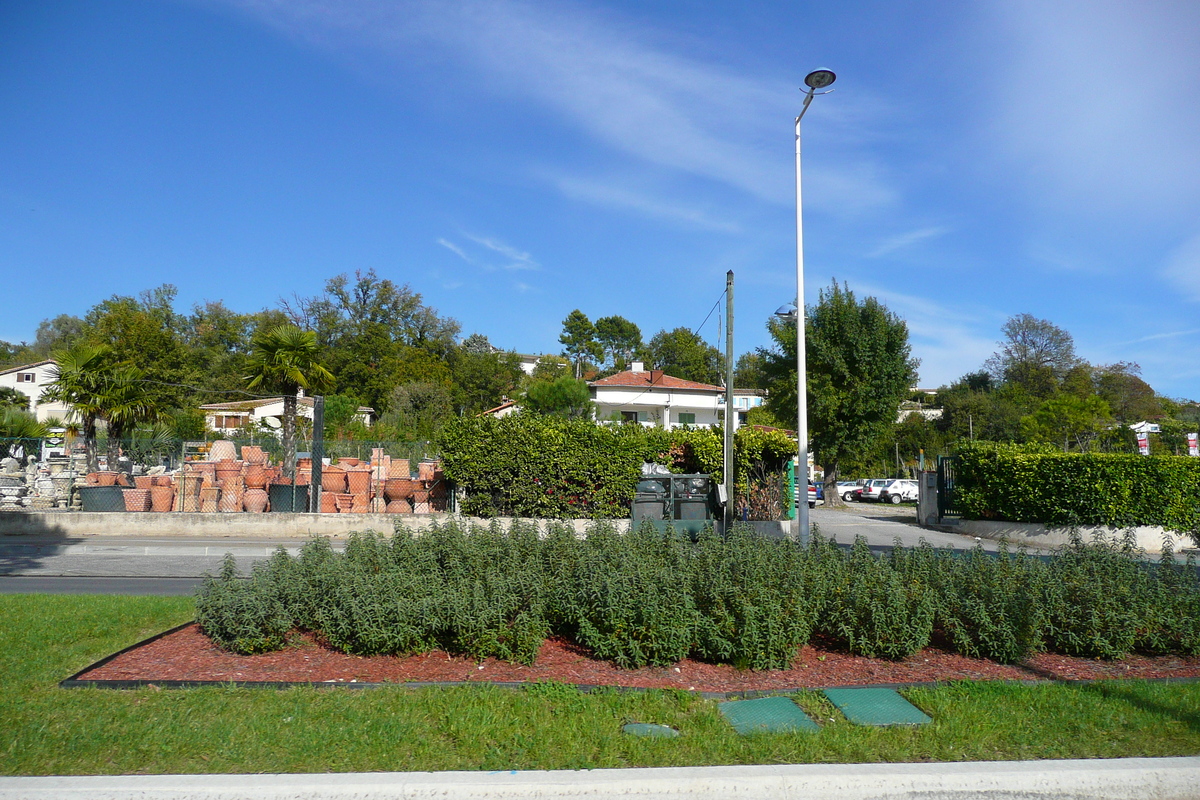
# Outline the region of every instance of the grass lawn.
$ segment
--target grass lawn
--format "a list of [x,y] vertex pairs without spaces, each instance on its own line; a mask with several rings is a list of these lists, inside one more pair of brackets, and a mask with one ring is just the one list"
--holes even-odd
[[[794,698],[823,727],[819,733],[740,737],[721,719],[715,702],[672,691],[584,693],[553,683],[518,691],[480,687],[415,690],[290,689],[281,691],[222,688],[123,691],[57,688],[57,682],[103,656],[191,617],[191,599],[102,596],[0,595],[0,771],[9,775],[162,773],[552,769],[774,763],[929,761],[1200,755],[1200,684],[1154,684],[1135,681],[1073,686],[960,683],[936,689],[905,690],[904,694],[935,721],[920,728],[867,729],[850,725],[819,693],[800,693]],[[621,734],[621,724],[631,721],[665,723],[684,733],[677,739],[644,739]]]

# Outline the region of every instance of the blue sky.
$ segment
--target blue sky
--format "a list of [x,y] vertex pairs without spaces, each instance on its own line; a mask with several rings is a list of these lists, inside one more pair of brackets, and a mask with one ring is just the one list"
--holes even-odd
[[[40,320],[59,313],[80,314],[107,297],[175,283],[181,311],[209,298],[243,312],[273,306],[284,296],[317,294],[332,275],[367,268],[421,293],[427,303],[508,350],[557,353],[562,320],[577,306],[593,318],[619,313],[639,324],[647,338],[661,328],[699,327],[735,270],[738,353],[766,344],[765,319],[795,295],[793,124],[804,74],[819,66],[837,71],[836,92],[816,99],[803,122],[807,301],[834,278],[880,299],[908,321],[923,387],[944,384],[982,365],[1008,316],[1027,312],[1071,331],[1080,355],[1093,363],[1138,362],[1151,385],[1168,396],[1200,399],[1200,9],[1194,0],[938,2],[604,2],[223,0],[164,2],[3,0],[0,13],[0,267],[6,297],[0,339],[31,340]],[[715,313],[700,333],[719,344]]]

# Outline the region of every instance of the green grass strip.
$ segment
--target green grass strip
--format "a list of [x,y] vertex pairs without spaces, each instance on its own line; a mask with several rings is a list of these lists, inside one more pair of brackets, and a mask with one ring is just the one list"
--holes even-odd
[[[719,714],[716,702],[675,691],[583,693],[566,685],[540,684],[519,692],[484,686],[415,690],[388,688],[368,691],[299,688],[275,691],[221,687],[170,691],[147,688],[127,691],[58,688],[57,682],[116,650],[191,618],[191,601],[185,598],[0,595],[0,762],[4,775],[554,769],[740,764],[934,761],[1194,755],[1200,752],[1200,684],[1161,684],[1131,681],[1077,685],[973,683],[905,690],[902,694],[933,717],[934,723],[918,727],[864,728],[852,725],[818,692],[797,693],[791,697],[822,727],[819,732],[740,737]],[[622,725],[633,722],[666,724],[682,733],[677,739],[623,735]]]

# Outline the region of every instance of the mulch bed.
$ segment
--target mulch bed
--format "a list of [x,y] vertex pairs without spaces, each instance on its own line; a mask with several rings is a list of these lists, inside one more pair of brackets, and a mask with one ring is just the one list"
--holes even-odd
[[671,667],[651,667],[627,670],[593,658],[585,648],[560,639],[546,640],[533,666],[488,659],[481,662],[440,652],[404,657],[347,655],[323,646],[311,635],[299,634],[288,649],[254,656],[239,656],[219,649],[192,624],[124,652],[93,669],[75,676],[76,681],[378,683],[431,682],[534,682],[541,681],[651,689],[678,689],[708,693],[755,693],[800,688],[936,682],[959,680],[1090,680],[1120,678],[1200,678],[1200,657],[1132,656],[1114,663],[1045,653],[1035,655],[1022,665],[1007,665],[961,656],[933,646],[903,661],[893,662],[856,656],[818,642],[802,647],[790,669],[757,672],[684,659]]

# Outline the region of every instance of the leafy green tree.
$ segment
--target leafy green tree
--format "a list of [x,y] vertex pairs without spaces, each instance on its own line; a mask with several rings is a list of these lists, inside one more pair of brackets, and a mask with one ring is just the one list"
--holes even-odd
[[536,381],[530,384],[525,394],[524,408],[532,412],[574,418],[588,418],[592,416],[593,406],[588,385],[585,381],[564,375],[553,381]]
[[28,411],[30,398],[21,392],[11,387],[0,387],[0,409],[6,409],[10,408],[21,411]]
[[571,375],[571,362],[565,358],[550,354],[540,356],[529,377],[527,383],[535,381],[553,381],[565,375]]
[[85,338],[88,332],[88,327],[84,320],[76,316],[61,314],[51,319],[43,320],[37,328],[34,342],[30,345],[22,360],[26,363],[46,359],[54,352],[67,349],[75,343]]
[[403,383],[393,390],[389,411],[382,419],[385,425],[395,428],[406,441],[428,441],[433,439],[449,419],[453,418],[453,398],[451,384],[447,381],[428,380]]
[[[196,403],[224,401],[238,395],[245,386],[244,376],[250,351],[250,341],[257,322],[257,315],[236,313],[219,301],[207,301],[194,307],[192,313],[182,321],[182,335],[188,351],[189,368],[197,376],[196,383],[203,390],[195,392]],[[284,320],[276,319],[275,324],[281,324]]]
[[595,337],[602,350],[607,357],[613,371],[617,372],[625,369],[643,344],[641,330],[637,325],[623,317],[614,315],[597,319],[595,323]]
[[60,402],[71,406],[73,414],[79,421],[84,442],[88,471],[95,471],[98,465],[96,449],[97,425],[106,410],[110,380],[115,361],[111,347],[76,342],[69,349],[53,353],[56,364],[51,371],[51,380],[40,396],[39,402]]
[[[836,505],[841,501],[835,488],[841,463],[866,454],[877,439],[895,424],[897,409],[915,380],[918,361],[911,357],[906,323],[872,296],[860,302],[848,288],[835,283],[820,292],[818,304],[806,313],[806,351],[808,407],[814,457],[825,469],[825,497]],[[770,380],[769,408],[781,419],[797,416],[795,320],[772,319],[767,324],[776,346],[762,351],[765,370]]]
[[587,316],[579,309],[574,309],[563,321],[563,331],[559,338],[560,343],[565,347],[563,353],[575,364],[575,378],[582,377],[584,364],[603,358],[603,351],[596,339],[596,329]]
[[711,385],[723,385],[724,359],[718,350],[704,342],[697,334],[686,328],[680,327],[671,331],[661,330],[647,344],[647,351],[654,368],[674,377]]
[[116,366],[110,371],[102,402],[103,414],[108,426],[108,459],[110,466],[116,464],[122,447],[137,426],[143,423],[156,422],[161,418],[162,414],[155,395],[146,382],[144,374],[140,369],[126,364]]
[[739,356],[735,364],[734,375],[734,387],[741,389],[756,389],[761,390],[767,388],[767,379],[763,367],[764,361],[761,353],[754,351],[745,353]]
[[514,353],[494,353],[488,354],[470,353],[459,349],[453,354],[450,367],[454,380],[454,405],[460,416],[477,414],[499,405],[505,397],[514,396],[524,376],[518,356]]
[[1096,383],[1097,395],[1109,405],[1116,419],[1124,424],[1160,418],[1165,412],[1164,404],[1152,388],[1140,376],[1141,370],[1139,364],[1128,362],[1119,362],[1097,368]]
[[283,416],[282,437],[284,474],[290,477],[294,475],[296,446],[297,394],[302,389],[312,392],[322,391],[334,383],[334,377],[320,361],[320,352],[315,332],[304,330],[295,325],[287,324],[257,332],[252,339],[252,350],[247,366],[247,385],[249,389],[281,394],[283,399]]
[[491,354],[498,351],[490,342],[487,336],[478,333],[474,333],[464,339],[461,345],[462,349],[468,352],[478,354]]
[[1072,440],[1081,452],[1087,451],[1090,443],[1113,423],[1113,417],[1107,403],[1098,397],[1081,398],[1067,394],[1059,394],[1043,403],[1035,413],[1022,419],[1021,424],[1024,438],[1030,441],[1042,441],[1056,444],[1061,442],[1064,452],[1069,452]]
[[1068,332],[1043,319],[1038,319],[1027,313],[1022,313],[1009,318],[1001,329],[1006,338],[999,343],[999,350],[986,361],[985,367],[992,376],[999,380],[1042,380],[1043,369],[1047,369],[1056,380],[1060,380],[1078,361],[1074,349],[1073,339]]

